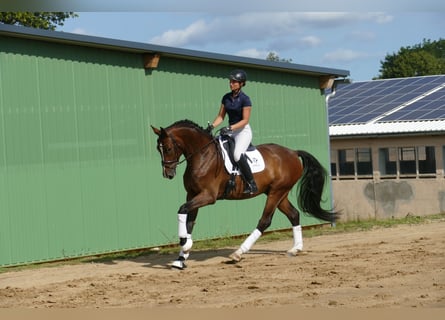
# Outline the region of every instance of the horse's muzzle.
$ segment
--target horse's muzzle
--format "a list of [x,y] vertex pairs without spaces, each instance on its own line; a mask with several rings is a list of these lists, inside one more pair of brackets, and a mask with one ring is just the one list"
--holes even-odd
[[175,177],[176,173],[176,168],[171,168],[163,167],[163,177],[169,179],[173,179]]

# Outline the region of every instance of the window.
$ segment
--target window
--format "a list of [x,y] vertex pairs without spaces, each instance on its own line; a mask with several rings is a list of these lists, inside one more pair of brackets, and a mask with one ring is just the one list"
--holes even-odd
[[443,175],[445,179],[445,144],[442,148],[442,163]]
[[397,148],[382,148],[384,149],[379,149],[379,167],[381,175],[396,175],[397,173]]
[[436,172],[435,148],[430,146],[425,146],[427,147],[418,147],[418,154],[419,174],[431,174],[431,173],[435,174]]
[[331,176],[333,177],[337,176],[337,154],[336,150],[332,150],[331,148],[330,152],[330,156]]
[[372,164],[372,158],[371,149],[369,148],[357,148],[356,151],[357,174],[358,175],[372,175],[373,171]]
[[415,148],[413,147],[402,147],[400,148],[399,149],[399,158],[400,170],[400,174],[416,174],[416,159]]
[[342,150],[338,150],[339,168],[339,173],[341,176],[350,175],[354,175],[355,172],[354,167],[354,149],[346,149]]
[[370,148],[350,148],[352,149],[331,150],[331,172],[333,177],[338,176],[345,178],[353,178],[360,177],[369,176],[373,174],[372,160],[372,153]]
[[383,148],[379,149],[379,168],[382,176],[404,176],[406,177],[422,175],[431,175],[436,173],[435,148],[432,146],[420,146],[418,147],[399,147]]
[[[372,153],[372,148],[354,148],[331,150],[331,170],[332,178],[339,179],[365,179],[372,178],[375,171],[379,170],[381,179],[408,178],[434,178],[436,175],[436,151],[434,146],[407,146],[402,147],[390,147],[378,149],[378,168],[373,168]],[[443,153],[445,154],[445,146],[443,146]],[[444,166],[445,167],[445,155],[444,157]]]

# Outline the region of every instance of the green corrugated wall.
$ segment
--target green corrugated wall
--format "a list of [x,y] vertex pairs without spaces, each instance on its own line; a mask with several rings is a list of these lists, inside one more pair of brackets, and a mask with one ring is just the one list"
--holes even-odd
[[[165,127],[180,119],[190,119],[203,126],[217,114],[221,97],[228,89],[227,75],[234,66],[162,57],[157,69],[145,71],[141,54],[10,37],[0,36],[0,267],[177,243],[177,210],[186,197],[182,184],[183,167],[179,168],[177,177],[172,181],[162,178],[159,154],[156,150],[156,139],[149,126]],[[254,131],[254,143],[276,142],[292,148],[310,150],[327,168],[329,157],[324,96],[318,88],[318,78],[244,67],[250,77],[245,91],[253,100],[252,126]],[[265,201],[265,195],[252,200],[240,201],[219,201],[215,205],[201,209],[194,232],[194,239],[200,239],[248,233],[255,228]],[[286,218],[277,212],[270,230],[290,227]],[[303,216],[303,225],[319,223],[314,219]],[[326,203],[330,203],[330,194],[326,192]]]

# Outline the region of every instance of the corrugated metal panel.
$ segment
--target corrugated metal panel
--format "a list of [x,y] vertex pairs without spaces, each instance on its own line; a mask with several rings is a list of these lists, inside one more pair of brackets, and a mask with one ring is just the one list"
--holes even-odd
[[[157,70],[146,71],[141,67],[142,57],[136,54],[6,37],[0,37],[0,216],[0,265],[12,265],[174,243],[177,239],[176,212],[185,199],[181,176],[184,167],[179,168],[178,177],[171,182],[162,178],[159,155],[155,149],[156,140],[148,125],[166,126],[178,120],[187,118],[204,125],[216,115],[222,94],[228,90],[227,74],[233,67],[228,65],[205,63],[163,57]],[[256,143],[273,142],[312,152],[328,167],[327,129],[323,96],[318,88],[318,79],[263,70],[247,69],[250,78],[246,91],[253,98],[255,111],[252,121]],[[221,202],[201,210],[193,237],[199,239],[246,233],[254,228],[263,209],[265,196],[247,201]],[[277,214],[271,229],[288,228],[289,224],[283,215]],[[302,216],[303,224],[315,224],[317,220]]]

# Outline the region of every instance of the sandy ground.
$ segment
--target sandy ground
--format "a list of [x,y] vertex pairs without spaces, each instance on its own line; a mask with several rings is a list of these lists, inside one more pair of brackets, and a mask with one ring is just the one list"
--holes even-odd
[[177,255],[150,254],[131,260],[118,260],[105,263],[92,263],[38,268],[21,271],[11,271],[0,274],[0,308],[115,308],[164,308],[237,308],[285,306],[343,308],[417,308],[445,308],[445,221],[442,219],[419,225],[406,225],[361,232],[305,238],[305,251],[297,257],[288,257],[284,252],[291,247],[290,241],[279,241],[256,244],[240,263],[234,264],[228,263],[228,255],[236,248],[224,248],[217,250],[193,252],[188,262],[188,268],[182,271],[171,269],[168,265]]

